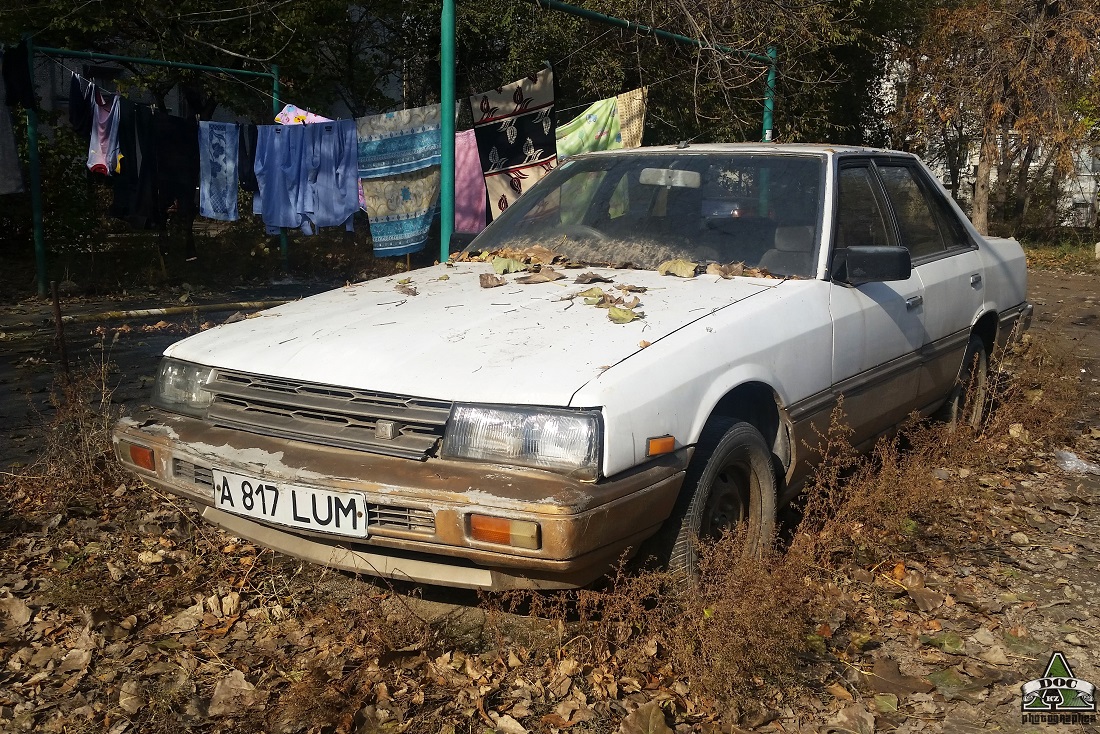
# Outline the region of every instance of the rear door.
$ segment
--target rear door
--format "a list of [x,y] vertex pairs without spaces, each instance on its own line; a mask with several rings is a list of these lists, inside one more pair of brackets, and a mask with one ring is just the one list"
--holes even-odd
[[909,248],[915,269],[924,287],[923,319],[926,332],[920,381],[918,388],[918,402],[921,407],[932,405],[947,395],[959,370],[972,325],[983,300],[982,265],[978,250],[954,211],[943,198],[947,195],[912,158],[877,157],[874,163],[891,205],[902,243]]
[[[917,402],[920,371],[920,351],[926,340],[924,317],[925,291],[919,274],[915,271],[907,281],[865,284],[854,288],[834,281],[830,283],[830,309],[834,327],[832,366],[834,390],[843,395],[846,418],[854,433],[853,440],[857,444],[873,437],[901,421]],[[853,246],[899,244],[885,195],[870,159],[843,159],[838,168],[833,251]]]

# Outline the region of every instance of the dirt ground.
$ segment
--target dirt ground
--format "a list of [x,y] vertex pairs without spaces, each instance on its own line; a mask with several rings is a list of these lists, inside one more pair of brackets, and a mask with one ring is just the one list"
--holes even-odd
[[[857,732],[1100,731],[1096,724],[1050,725],[1022,720],[1021,684],[1042,676],[1052,652],[1063,652],[1077,679],[1100,683],[1100,476],[1061,467],[1053,449],[1067,448],[1086,461],[1100,464],[1100,283],[1097,276],[1038,270],[1030,275],[1029,297],[1037,309],[1030,336],[1078,359],[1079,411],[1064,447],[1033,446],[1026,434],[1000,436],[1003,458],[995,467],[928,466],[933,481],[962,485],[967,491],[931,514],[934,531],[900,543],[888,565],[851,560],[823,589],[796,683],[762,683],[755,705],[723,705],[691,691],[678,672],[635,660],[585,660],[583,639],[559,619],[531,619],[559,634],[556,656],[537,660],[518,629],[528,622],[472,595],[384,587],[303,566],[218,534],[166,497],[124,484],[98,508],[72,507],[45,519],[4,514],[0,555],[0,731],[200,731],[621,732]],[[56,355],[44,303],[29,300],[0,310],[0,466],[13,473],[32,465],[40,449]],[[173,340],[229,312],[84,324],[66,332],[72,362],[106,357],[118,366],[116,400],[123,406],[145,399],[159,352]],[[183,293],[163,290],[123,300],[76,300],[65,303],[66,314],[177,304]],[[193,302],[293,298],[317,286],[290,285],[243,293],[192,293]],[[460,651],[475,636],[480,655]],[[350,628],[334,632],[332,622],[344,618]],[[649,656],[658,661],[663,654],[654,640]]]

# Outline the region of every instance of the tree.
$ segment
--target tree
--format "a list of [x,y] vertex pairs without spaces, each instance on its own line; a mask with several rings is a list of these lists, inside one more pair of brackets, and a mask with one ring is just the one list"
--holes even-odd
[[[1026,206],[1026,192],[1036,156],[1044,156],[1051,188],[1057,188],[1074,166],[1073,152],[1089,139],[1091,123],[1081,111],[1098,103],[1096,78],[1100,67],[1100,17],[1092,0],[973,0],[935,10],[921,38],[900,53],[907,66],[906,89],[897,118],[918,145],[929,146],[938,138],[956,167],[973,139],[978,147],[978,159],[971,219],[980,232],[990,232],[991,203],[997,204],[997,216],[1004,218],[1009,190],[1015,188],[1017,211]],[[1016,211],[1016,225],[1024,212]]]

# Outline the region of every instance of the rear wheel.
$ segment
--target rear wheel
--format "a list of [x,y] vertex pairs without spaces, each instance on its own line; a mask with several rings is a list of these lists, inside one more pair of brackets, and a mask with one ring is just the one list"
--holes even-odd
[[770,545],[774,536],[776,517],[776,479],[771,452],[759,431],[749,423],[727,419],[713,422],[704,429],[689,467],[680,499],[663,532],[668,569],[691,584],[698,576],[698,540],[718,539],[726,531],[743,530],[745,534],[745,552],[760,556]]
[[960,425],[968,425],[974,429],[979,429],[983,420],[987,403],[989,363],[985,343],[978,335],[972,335],[967,345],[960,371],[948,398],[938,415],[953,430]]

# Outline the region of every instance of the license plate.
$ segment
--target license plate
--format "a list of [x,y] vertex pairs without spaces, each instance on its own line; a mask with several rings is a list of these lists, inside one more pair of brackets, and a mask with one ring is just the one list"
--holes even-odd
[[363,493],[326,490],[276,483],[254,477],[244,476],[213,469],[215,505],[219,509],[235,514],[301,529],[363,538],[368,535],[366,502]]

